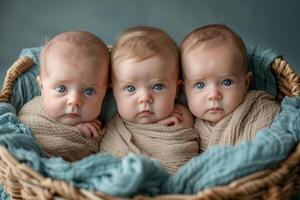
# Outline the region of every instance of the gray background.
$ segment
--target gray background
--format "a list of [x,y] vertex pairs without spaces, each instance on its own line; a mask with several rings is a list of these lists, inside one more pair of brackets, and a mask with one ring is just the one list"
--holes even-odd
[[100,37],[108,44],[112,44],[121,31],[131,26],[138,25],[149,25],[156,26],[165,30],[179,43],[187,33],[200,26],[210,23],[224,23],[228,25],[240,35],[248,46],[257,45],[273,49],[282,54],[300,75],[300,26],[299,19],[300,1],[294,0],[252,0],[250,1],[240,0],[126,0],[53,0],[49,1],[41,0],[0,0],[0,77],[1,85],[7,68],[15,61],[23,48],[36,47],[42,45],[46,37],[51,37],[61,32],[73,29],[79,29],[89,31],[94,33]]

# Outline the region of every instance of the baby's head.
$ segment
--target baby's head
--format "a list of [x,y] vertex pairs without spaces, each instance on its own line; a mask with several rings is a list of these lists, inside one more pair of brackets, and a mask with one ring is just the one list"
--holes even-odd
[[251,72],[248,71],[247,63],[247,52],[243,41],[238,35],[225,25],[208,25],[197,29],[188,34],[180,45],[183,78],[189,107],[192,113],[197,117],[207,121],[214,125],[226,116],[234,111],[243,101],[248,89],[249,84],[251,80]]
[[113,48],[112,53],[112,86],[117,105],[118,111],[121,117],[128,121],[143,124],[147,124],[154,123],[169,116],[172,112],[174,108],[174,101],[176,97],[178,83],[179,69],[179,55],[177,46],[174,40],[166,33],[158,28],[140,26],[127,29],[119,38]]
[[69,31],[58,35],[45,44],[40,55],[40,74],[37,79],[41,89],[42,98],[44,109],[51,117],[64,124],[71,125],[75,125],[79,123],[91,121],[97,118],[101,111],[101,107],[107,88],[109,76],[109,65],[110,59],[108,50],[103,41],[93,34],[88,32],[78,31]]

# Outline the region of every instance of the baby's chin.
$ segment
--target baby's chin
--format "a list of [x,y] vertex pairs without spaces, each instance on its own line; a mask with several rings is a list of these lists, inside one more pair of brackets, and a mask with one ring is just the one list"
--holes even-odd
[[66,116],[62,117],[57,119],[55,119],[59,122],[66,125],[71,126],[77,126],[75,125],[85,122],[78,116],[69,116],[67,117]]
[[210,126],[214,127],[216,125],[226,117],[226,115],[222,115],[214,118],[204,118],[204,120],[209,122]]
[[142,118],[134,119],[130,119],[122,118],[129,122],[139,124],[145,125],[150,124],[155,124],[158,120],[159,122],[159,120],[151,118],[147,118],[146,117]]
[[57,120],[61,123],[69,126],[76,126],[76,125],[81,123],[81,121],[77,121],[76,119],[76,121],[68,120]]
[[135,123],[146,125],[149,124],[153,124],[157,122],[153,120],[139,120]]
[[137,119],[136,123],[141,124],[147,125],[148,124],[155,124],[167,118],[168,117],[154,117],[150,118],[147,118]]
[[156,124],[156,123],[165,119],[170,115],[166,114],[163,114],[159,113],[159,114],[154,112],[150,112],[148,113],[143,113],[137,114],[133,116],[123,115],[119,113],[119,116],[124,120],[128,122],[139,124],[147,125],[148,124]]

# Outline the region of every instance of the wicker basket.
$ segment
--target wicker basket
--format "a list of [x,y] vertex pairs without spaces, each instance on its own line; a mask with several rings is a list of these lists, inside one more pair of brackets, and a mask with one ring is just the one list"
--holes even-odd
[[[165,195],[153,197],[137,196],[132,199],[163,199],[167,200],[186,199],[186,200],[218,199],[291,199],[294,193],[300,191],[300,143],[297,146],[287,159],[281,163],[275,169],[260,171],[234,181],[228,185],[215,187],[207,189],[195,195]],[[9,152],[6,148],[0,146],[0,184],[3,185],[5,190],[9,195],[11,199],[102,199],[106,200],[119,199],[100,193],[77,188],[64,181],[53,180],[49,178],[44,177],[26,165],[17,161]],[[279,91],[277,98],[279,102],[283,96],[300,96],[300,79],[287,62],[277,57],[272,64],[273,73],[277,76],[277,84]],[[9,100],[12,91],[14,80],[34,64],[31,58],[23,57],[16,61],[7,72],[7,73],[0,96],[0,102],[6,102]]]

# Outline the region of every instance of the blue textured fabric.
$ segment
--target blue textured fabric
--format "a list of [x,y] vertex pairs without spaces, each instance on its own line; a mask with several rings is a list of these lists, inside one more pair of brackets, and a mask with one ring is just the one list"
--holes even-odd
[[274,130],[282,130],[294,136],[295,140],[299,142],[300,140],[300,96],[296,96],[298,97],[285,97],[281,103],[281,107],[282,109],[281,113],[276,116],[272,124],[271,125],[271,129]]
[[30,48],[22,50],[20,57],[31,57],[34,61],[35,65],[28,69],[28,70],[15,80],[13,89],[11,97],[9,101],[11,104],[15,106],[17,112],[19,112],[20,108],[27,102],[36,96],[40,96],[40,90],[36,80],[36,77],[39,73],[39,55],[41,48],[42,47],[37,47],[39,48]]
[[251,83],[251,89],[258,90],[263,90],[274,96],[278,95],[277,94],[277,90],[275,77],[273,75],[271,69],[271,65],[274,60],[281,57],[278,53],[270,49],[263,48],[258,46],[252,46],[254,47],[250,47],[247,49],[248,55],[248,60],[249,68],[253,75],[253,79]]
[[103,192],[114,196],[129,197],[138,194],[155,195],[159,194],[161,185],[170,175],[163,169],[158,161],[147,159],[141,156],[130,154],[122,160],[115,158],[108,154],[94,154],[77,162],[71,163],[61,162],[60,158],[54,158],[49,160],[49,162],[45,163],[45,168],[46,176],[61,180],[66,180],[81,188]]
[[6,192],[5,191],[2,185],[0,185],[0,199],[3,200],[9,200],[10,199]]
[[32,150],[40,155],[42,155],[41,151],[33,136],[31,131],[28,127],[28,126],[21,123],[15,113],[15,111],[11,105],[7,103],[0,103],[0,125],[1,123],[0,130],[0,145],[4,146],[8,149],[13,152],[16,151],[17,154],[17,149],[21,149]]
[[207,151],[191,160],[175,174],[168,179],[164,184],[162,189],[162,193],[171,194],[177,193],[194,194],[206,188],[219,185],[225,185],[238,178],[259,170],[271,168],[287,157],[294,148],[297,143],[299,143],[300,137],[300,96],[296,97],[286,97],[282,102],[282,110],[274,120],[270,128],[266,128],[259,131],[253,141],[245,141],[235,146],[225,146],[217,145],[211,148]]

